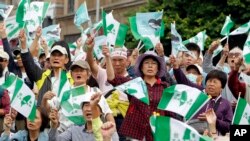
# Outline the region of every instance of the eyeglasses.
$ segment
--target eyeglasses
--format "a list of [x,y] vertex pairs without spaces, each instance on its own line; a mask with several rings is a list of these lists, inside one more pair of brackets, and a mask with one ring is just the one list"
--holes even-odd
[[229,53],[228,56],[230,58],[237,57],[241,56],[241,53]]

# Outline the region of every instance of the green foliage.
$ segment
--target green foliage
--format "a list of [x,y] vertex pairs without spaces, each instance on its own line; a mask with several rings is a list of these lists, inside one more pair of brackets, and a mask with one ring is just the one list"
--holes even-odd
[[[133,10],[127,15],[134,16],[136,12],[148,12],[159,11],[164,10],[164,15],[163,20],[165,24],[165,36],[161,40],[165,48],[170,48],[166,52],[168,55],[170,52],[171,44],[170,27],[170,23],[176,21],[176,27],[177,31],[181,34],[183,40],[185,40],[196,35],[199,32],[205,30],[208,36],[206,43],[206,48],[210,44],[213,39],[222,38],[220,31],[224,23],[225,19],[227,15],[231,15],[231,19],[237,24],[232,28],[234,29],[250,20],[250,0],[210,0],[206,1],[198,0],[148,0],[148,4],[145,5],[135,12]],[[128,33],[127,39],[126,43],[128,48],[133,48],[137,45],[138,41],[136,43],[130,31]]]

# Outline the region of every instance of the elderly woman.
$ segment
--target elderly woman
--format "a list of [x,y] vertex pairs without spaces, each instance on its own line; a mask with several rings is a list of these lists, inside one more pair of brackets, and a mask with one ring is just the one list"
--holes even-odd
[[[216,69],[209,72],[206,77],[205,80],[206,87],[205,87],[205,92],[212,97],[208,103],[204,105],[194,118],[197,118],[203,121],[206,121],[205,112],[210,109],[212,109],[215,113],[217,117],[216,122],[216,126],[217,132],[214,134],[218,133],[224,135],[228,132],[229,132],[230,124],[232,120],[233,114],[232,108],[230,102],[222,97],[221,95],[222,91],[226,85],[227,81],[227,75],[223,71],[217,70]],[[178,83],[180,84],[184,84],[190,86],[198,88],[196,89],[204,90],[202,86],[196,84],[187,79],[186,76],[179,67],[179,63],[177,59],[173,56],[170,56],[170,61],[173,66],[175,77]]]
[[40,109],[39,107],[36,111],[36,117],[34,121],[33,122],[27,119],[26,122],[26,130],[21,130],[11,136],[10,135],[10,131],[11,125],[13,121],[11,117],[11,115],[6,115],[4,121],[5,129],[2,135],[1,136],[0,140],[3,141],[17,140],[20,141],[48,141],[49,139],[47,132],[43,131],[46,127],[49,120],[43,113]]
[[[156,55],[156,52],[148,51],[143,54],[139,56],[134,69],[136,75],[142,77],[146,84],[148,91],[149,96],[150,104],[148,105],[133,97],[129,96],[130,104],[126,114],[126,116],[122,124],[119,132],[123,135],[129,137],[133,139],[140,140],[153,141],[153,138],[149,122],[149,118],[155,111],[161,115],[175,116],[175,114],[157,109],[158,104],[161,98],[164,89],[170,85],[165,82],[161,81],[160,77],[162,77],[165,73],[165,68],[166,70],[164,59]],[[119,83],[123,83],[129,80],[128,78],[121,77],[117,77],[109,82],[115,85]]]

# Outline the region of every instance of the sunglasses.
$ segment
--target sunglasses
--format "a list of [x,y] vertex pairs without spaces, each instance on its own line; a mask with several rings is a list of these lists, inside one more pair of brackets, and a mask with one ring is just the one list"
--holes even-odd
[[0,62],[5,62],[7,60],[1,57],[0,58]]

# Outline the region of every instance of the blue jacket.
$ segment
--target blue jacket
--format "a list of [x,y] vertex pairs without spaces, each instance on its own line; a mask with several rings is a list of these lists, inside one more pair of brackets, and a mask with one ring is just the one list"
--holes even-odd
[[[12,136],[10,139],[9,136],[4,133],[2,133],[2,135],[0,139],[0,141],[10,141],[14,140],[19,141],[28,141],[28,132],[26,130],[23,130],[19,131],[13,135]],[[46,132],[42,132],[39,134],[38,141],[49,141],[49,138],[47,133]]]

